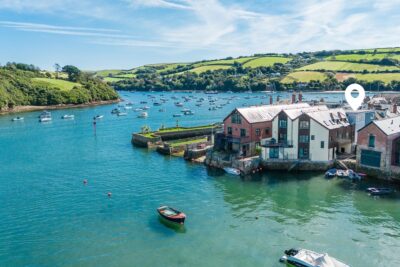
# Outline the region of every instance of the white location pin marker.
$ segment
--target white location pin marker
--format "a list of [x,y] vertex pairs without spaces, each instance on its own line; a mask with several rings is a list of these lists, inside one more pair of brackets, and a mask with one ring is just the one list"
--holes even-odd
[[[361,105],[362,104],[365,97],[365,92],[364,88],[360,85],[355,83],[353,83],[346,88],[345,93],[346,100],[350,106],[354,111],[358,109]],[[358,96],[357,97],[353,97],[352,94],[353,91],[357,91],[358,92]]]

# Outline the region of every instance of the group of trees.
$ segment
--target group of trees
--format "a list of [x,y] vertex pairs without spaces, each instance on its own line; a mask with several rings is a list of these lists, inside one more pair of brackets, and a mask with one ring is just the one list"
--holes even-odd
[[17,63],[10,63],[0,68],[0,109],[9,108],[18,105],[46,105],[69,104],[78,104],[87,103],[95,101],[117,99],[118,95],[114,89],[100,80],[80,71],[78,68],[65,66],[61,69],[66,72],[70,81],[79,82],[81,86],[77,86],[70,90],[62,90],[56,86],[46,82],[37,82],[33,78],[44,78],[49,77],[44,73],[40,72],[38,68],[31,65]]

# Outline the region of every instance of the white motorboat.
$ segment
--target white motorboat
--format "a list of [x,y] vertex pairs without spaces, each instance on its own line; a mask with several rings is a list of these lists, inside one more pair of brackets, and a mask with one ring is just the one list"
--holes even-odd
[[125,112],[119,112],[118,111],[117,116],[125,116],[128,114]]
[[105,116],[103,115],[97,115],[96,114],[95,119],[101,119]]
[[70,115],[66,114],[67,115],[64,115],[60,118],[65,119],[74,119],[74,115]]
[[15,117],[17,118],[13,118],[12,121],[20,121],[24,120],[24,117]]
[[148,117],[148,113],[146,112],[141,112],[138,116],[138,118],[147,118]]
[[130,106],[126,105],[124,108],[125,110],[132,109],[132,106]]
[[145,106],[141,108],[144,110],[147,110],[151,108],[149,106]]
[[136,112],[138,112],[144,110],[141,108],[137,108],[133,110]]
[[239,169],[228,167],[224,167],[226,168],[223,168],[225,172],[227,172],[229,174],[236,175],[240,175],[240,173],[241,173]]
[[186,111],[185,110],[183,114],[186,115],[195,115],[193,114],[195,113],[190,110]]
[[48,122],[52,121],[51,113],[46,111],[44,111],[44,113],[43,111],[39,117],[39,122]]
[[285,255],[280,258],[280,262],[286,263],[288,267],[289,266],[298,267],[348,267],[350,266],[330,256],[326,253],[322,254],[310,250],[302,249],[291,249],[285,251]]

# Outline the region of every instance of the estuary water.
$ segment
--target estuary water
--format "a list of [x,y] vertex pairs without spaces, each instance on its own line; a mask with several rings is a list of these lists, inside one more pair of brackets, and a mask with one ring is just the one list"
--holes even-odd
[[[400,266],[400,197],[398,193],[390,198],[374,198],[367,195],[364,189],[378,182],[368,180],[356,185],[340,179],[326,180],[321,173],[303,173],[271,172],[242,179],[217,170],[211,170],[200,164],[187,163],[182,158],[162,156],[153,151],[133,147],[130,142],[132,132],[139,131],[141,126],[147,125],[156,130],[160,125],[173,126],[177,123],[183,126],[220,122],[235,106],[268,102],[258,94],[224,94],[212,95],[221,103],[228,102],[222,98],[239,97],[220,109],[209,111],[209,104],[195,107],[196,99],[183,103],[196,114],[173,119],[172,114],[181,112],[170,97],[175,96],[183,102],[182,96],[192,95],[187,93],[163,93],[169,101],[160,107],[153,106],[148,94],[122,92],[122,98],[134,102],[133,109],[142,106],[139,101],[148,101],[148,119],[137,118],[138,113],[128,109],[128,116],[118,117],[109,113],[116,105],[77,109],[52,111],[53,122],[40,125],[37,117],[41,112],[32,112],[18,115],[26,117],[24,121],[10,122],[15,115],[0,116],[0,266],[281,266],[278,260],[286,248],[299,247],[325,252],[353,266]],[[184,228],[173,228],[158,219],[156,208],[164,203],[186,212],[187,220]],[[91,118],[101,113],[105,117],[97,123],[95,136]],[[328,100],[337,100],[343,96],[334,94],[323,96]],[[75,114],[75,120],[61,120],[63,114]],[[305,99],[320,99],[322,95],[304,94]],[[208,95],[193,94],[197,99]],[[162,93],[152,93],[158,100]],[[159,112],[159,108],[165,108],[166,112]],[[110,199],[106,193],[113,192]]]

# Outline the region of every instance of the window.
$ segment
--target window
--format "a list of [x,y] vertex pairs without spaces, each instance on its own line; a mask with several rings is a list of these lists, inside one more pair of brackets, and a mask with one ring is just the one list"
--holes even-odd
[[232,127],[227,127],[227,132],[230,136],[232,133]]
[[370,135],[369,137],[369,141],[368,146],[372,148],[375,147],[375,136],[374,135]]
[[279,158],[279,148],[270,148],[269,151],[269,158]]
[[309,121],[301,121],[299,122],[300,124],[300,129],[309,129]]
[[320,146],[322,148],[324,148],[324,141],[321,141]]
[[286,142],[287,138],[287,134],[280,133],[279,136],[278,141],[279,143]]
[[262,131],[258,128],[255,130],[256,136],[260,136],[261,132]]
[[231,118],[231,122],[235,124],[241,124],[241,117],[239,113],[236,113],[232,114]]
[[255,144],[256,148],[259,148],[261,144],[259,143],[261,142],[256,142]]
[[246,137],[246,129],[240,129],[240,136],[242,137]]
[[287,128],[287,120],[279,120],[279,127],[282,128]]
[[268,135],[270,134],[270,128],[265,128],[265,134]]
[[315,135],[311,135],[311,140],[315,140]]
[[299,142],[302,143],[308,143],[309,141],[309,136],[307,135],[299,135]]

